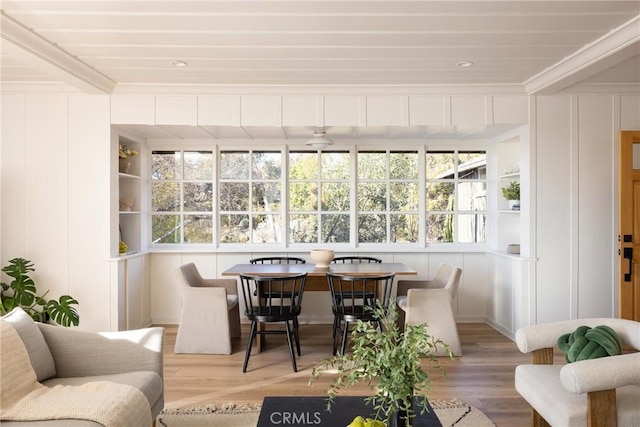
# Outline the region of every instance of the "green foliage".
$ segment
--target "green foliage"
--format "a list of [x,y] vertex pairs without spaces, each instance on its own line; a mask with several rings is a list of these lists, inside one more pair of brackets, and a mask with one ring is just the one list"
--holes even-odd
[[57,299],[45,300],[48,291],[41,296],[36,295],[36,286],[33,280],[29,277],[29,273],[35,271],[32,261],[22,258],[13,258],[2,270],[5,274],[13,279],[9,284],[2,282],[0,294],[0,314],[5,315],[16,307],[20,307],[35,320],[41,322],[46,322],[50,319],[63,326],[79,325],[79,316],[76,310],[72,305],[77,305],[78,301],[68,295],[64,295]]
[[352,352],[323,360],[313,368],[309,382],[310,386],[324,373],[330,370],[337,370],[337,376],[329,387],[327,409],[330,410],[332,403],[341,389],[346,389],[359,382],[366,382],[372,390],[376,390],[375,394],[365,398],[365,403],[373,405],[376,412],[376,419],[383,419],[388,423],[391,417],[398,411],[405,411],[409,418],[415,417],[412,407],[414,393],[426,397],[419,400],[420,413],[427,411],[428,393],[431,389],[431,377],[422,369],[421,362],[424,357],[445,375],[444,368],[440,366],[433,352],[438,344],[443,346],[452,358],[454,357],[445,343],[428,334],[426,324],[416,325],[407,325],[404,332],[400,332],[397,323],[397,311],[395,302],[392,298],[387,312],[379,305],[374,311],[375,317],[381,320],[383,328],[379,328],[377,323],[358,321],[355,329],[352,333]]
[[503,197],[507,200],[520,200],[520,186],[519,182],[515,181],[511,181],[507,187],[504,187],[500,190],[502,190]]

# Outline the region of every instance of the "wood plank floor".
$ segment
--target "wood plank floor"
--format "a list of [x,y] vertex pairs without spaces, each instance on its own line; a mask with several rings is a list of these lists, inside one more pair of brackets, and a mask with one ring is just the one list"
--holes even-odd
[[[243,324],[243,338],[234,340],[232,355],[205,355],[175,354],[173,350],[177,329],[175,325],[166,326],[164,353],[165,393],[166,408],[174,408],[203,405],[207,403],[261,403],[265,395],[325,395],[331,376],[324,376],[310,388],[308,382],[311,369],[318,361],[331,355],[331,325],[301,325],[301,342],[302,356],[297,358],[298,372],[294,373],[291,366],[285,335],[267,335],[267,345],[263,352],[251,355],[247,373],[241,373],[248,328]],[[458,398],[480,409],[499,427],[522,427],[531,425],[529,405],[516,393],[514,386],[514,369],[520,363],[530,363],[530,356],[521,354],[514,343],[486,324],[458,324],[463,350],[463,356],[454,360],[441,358],[441,364],[446,368],[447,376],[441,379],[434,370],[433,388],[430,397],[436,399]],[[345,391],[342,395],[362,395],[369,394],[365,385]]]

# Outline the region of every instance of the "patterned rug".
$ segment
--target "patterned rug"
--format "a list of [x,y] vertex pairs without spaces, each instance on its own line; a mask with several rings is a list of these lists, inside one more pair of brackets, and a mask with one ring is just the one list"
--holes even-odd
[[[204,407],[195,407],[163,410],[157,417],[156,427],[256,427],[261,405],[239,405],[231,403],[220,406],[210,404]],[[495,424],[478,409],[458,399],[451,400],[431,400],[430,403],[439,419],[444,427],[495,427]]]

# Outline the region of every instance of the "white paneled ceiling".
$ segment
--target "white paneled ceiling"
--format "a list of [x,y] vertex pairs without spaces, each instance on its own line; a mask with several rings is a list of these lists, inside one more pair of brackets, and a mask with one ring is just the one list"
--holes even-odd
[[[205,87],[212,89],[272,87],[353,89],[358,87],[403,88],[430,88],[462,86],[518,86],[524,92],[558,91],[579,82],[640,84],[640,1],[270,1],[152,1],[61,1],[3,0],[2,5],[1,82],[6,83],[65,82],[85,91],[108,92],[162,91],[195,91]],[[470,68],[456,66],[461,60],[474,62]],[[177,60],[188,63],[183,68],[171,65]]]

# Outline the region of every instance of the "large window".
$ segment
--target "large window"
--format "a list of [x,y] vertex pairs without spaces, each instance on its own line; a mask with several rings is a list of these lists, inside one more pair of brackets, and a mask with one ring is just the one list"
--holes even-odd
[[485,227],[487,214],[486,150],[380,149],[327,151],[250,149],[226,150],[153,150],[151,158],[151,244],[251,245],[273,244],[285,247],[291,245],[333,243],[353,246],[394,244],[425,245],[460,243],[486,243]]
[[350,187],[351,183],[350,168],[350,152],[305,152],[291,151],[289,155],[289,239],[290,243],[348,243],[350,239]]
[[485,231],[487,206],[486,199],[486,151],[461,151],[453,150],[451,151],[427,151],[426,158],[426,234],[427,243],[484,243],[486,239]]
[[282,154],[278,151],[222,151],[220,155],[219,192],[219,243],[281,243],[283,238],[281,202],[282,204]]
[[414,243],[419,241],[418,196],[418,151],[360,151],[357,156],[358,178],[357,192],[358,224],[358,243]]
[[151,164],[151,196],[152,212],[151,216],[152,230],[151,235],[152,243],[213,243],[213,162],[214,158],[212,151],[153,151]]

